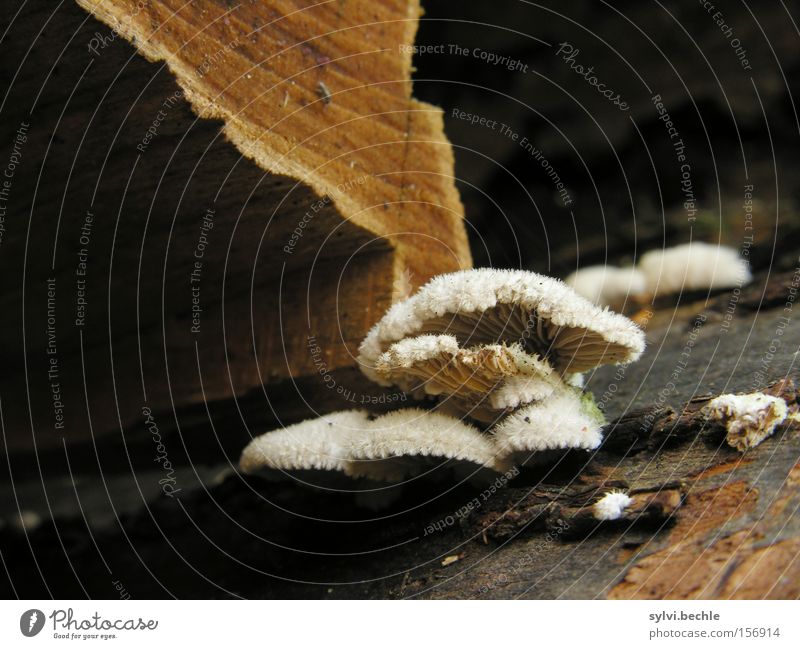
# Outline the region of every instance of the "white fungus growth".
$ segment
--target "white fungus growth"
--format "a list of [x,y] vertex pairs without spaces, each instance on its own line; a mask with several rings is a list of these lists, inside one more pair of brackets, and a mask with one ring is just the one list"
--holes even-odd
[[733,248],[700,242],[693,242],[666,249],[650,251],[640,258],[637,267],[645,276],[647,293],[653,296],[678,293],[684,290],[711,290],[737,287],[748,283],[753,279],[747,264]]
[[495,448],[490,438],[473,426],[445,414],[412,408],[387,413],[371,422],[364,434],[352,437],[349,446],[349,462],[344,470],[348,475],[392,482],[417,475],[423,470],[441,465],[445,460],[453,460],[499,471],[507,470],[506,466],[497,461]]
[[603,265],[598,265],[579,269],[565,279],[565,283],[572,288],[580,295],[597,305],[618,308],[635,297],[646,293],[646,276],[639,270],[632,267],[622,268]]
[[547,362],[527,353],[516,343],[511,345],[483,344],[465,349],[459,348],[456,337],[448,335],[423,335],[404,339],[394,344],[377,359],[376,372],[384,380],[412,394],[445,395],[450,397],[450,406],[455,414],[469,414],[472,418],[484,421],[495,421],[500,411],[516,408],[533,400],[544,399],[563,384],[561,378]]
[[404,268],[395,279],[393,283],[393,302],[408,298],[413,292],[412,275],[408,268]]
[[39,527],[42,523],[42,517],[37,512],[30,510],[20,510],[17,516],[12,516],[11,521],[12,525],[21,531],[30,532]]
[[348,440],[350,436],[364,430],[369,423],[368,412],[361,410],[352,410],[331,413],[318,418],[305,421],[255,437],[243,451],[240,461],[240,468],[245,473],[251,473],[263,468],[287,471],[314,469],[332,471],[344,471],[349,454],[348,447]]
[[[438,276],[410,297],[392,306],[366,337],[359,349],[359,362],[365,375],[384,386],[396,386],[418,397],[438,397],[437,410],[403,409],[371,419],[365,411],[339,412],[268,433],[253,440],[243,452],[240,464],[245,473],[264,468],[283,471],[320,470],[338,472],[356,479],[395,482],[423,474],[442,475],[441,469],[471,479],[491,471],[506,472],[514,461],[527,462],[533,452],[573,448],[592,449],[599,447],[604,419],[589,395],[580,395],[581,372],[606,363],[621,363],[636,360],[644,349],[644,334],[635,324],[623,316],[591,304],[561,281],[526,271],[478,269]],[[480,422],[493,422],[480,429],[462,420],[465,415]]]
[[490,391],[504,378],[518,372],[514,358],[510,352],[501,345],[483,345],[461,350],[455,337],[447,335],[424,335],[405,339],[394,344],[377,359],[376,372],[387,382],[398,386],[409,392],[420,390],[429,395],[452,394],[467,398]]
[[424,469],[442,464],[449,459],[457,462],[447,464],[453,467],[460,463],[467,463],[501,472],[509,467],[497,460],[495,447],[491,439],[469,424],[444,414],[412,408],[391,412],[371,420],[365,411],[342,411],[273,431],[255,438],[244,450],[239,464],[243,472],[252,473],[261,469],[288,471],[312,470],[339,471],[351,477],[363,477],[386,482],[398,481],[418,474]]
[[742,395],[727,394],[716,397],[705,406],[704,411],[708,419],[724,425],[727,431],[726,442],[741,452],[754,447],[772,434],[777,426],[785,421],[788,415],[787,403],[781,398],[756,392]]
[[623,514],[626,508],[630,506],[633,501],[627,494],[617,491],[612,491],[607,493],[597,502],[592,507],[593,513],[596,519],[603,521],[610,521],[619,519]]
[[531,375],[519,375],[509,378],[499,387],[489,394],[487,401],[490,408],[494,410],[505,410],[514,409],[534,401],[539,401],[549,398],[558,388],[552,381],[538,374]]
[[416,337],[406,338],[392,345],[386,353],[380,359],[384,365],[384,372],[393,366],[400,367],[408,367],[416,363],[426,361],[441,354],[456,355],[459,351],[459,346],[455,337],[448,335],[425,335]]
[[576,390],[565,386],[562,390],[556,391],[546,399],[522,407],[510,414],[494,427],[492,431],[496,444],[504,456],[520,458],[531,452],[573,448],[590,450],[598,448],[602,440],[602,427],[606,421],[589,396],[584,397]]
[[580,372],[605,363],[621,363],[636,360],[644,350],[644,335],[630,319],[593,305],[559,280],[523,270],[498,270],[485,268],[461,271],[435,277],[410,298],[392,306],[366,337],[359,350],[359,361],[365,374],[383,385],[387,382],[376,373],[377,360],[391,345],[406,338],[426,334],[446,334],[456,337],[460,349],[481,344],[518,343],[528,352],[545,359],[561,374]]
[[555,392],[561,391],[568,387],[583,387],[583,376],[578,373],[562,377],[546,362],[530,354],[526,354],[520,350],[515,356],[519,374],[508,378],[495,390],[488,395],[488,403],[494,410],[510,410],[535,401],[541,401],[549,398]]

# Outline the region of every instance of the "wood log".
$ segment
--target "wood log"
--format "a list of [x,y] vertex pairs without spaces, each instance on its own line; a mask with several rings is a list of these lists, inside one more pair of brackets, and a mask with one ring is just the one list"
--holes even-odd
[[358,1],[349,3],[257,2],[83,0],[58,4],[36,0],[7,11],[15,36],[2,42],[3,158],[15,161],[6,194],[0,272],[4,278],[0,354],[5,370],[0,392],[10,452],[84,443],[115,429],[131,442],[147,433],[149,412],[163,431],[194,427],[204,435],[201,450],[220,446],[208,413],[219,413],[234,450],[251,432],[275,421],[271,403],[278,398],[283,422],[315,410],[343,408],[371,396],[353,360],[360,340],[393,300],[439,273],[470,266],[471,262],[453,170],[453,155],[443,132],[441,111],[411,97],[410,54],[421,9],[417,0]]
[[[603,445],[596,453],[570,452],[558,460],[485,487],[414,481],[402,488],[402,500],[380,513],[359,508],[349,493],[316,490],[226,472],[215,477],[181,474],[177,484],[184,490],[173,498],[160,495],[157,472],[139,473],[137,481],[149,490],[146,510],[126,480],[111,486],[113,502],[129,513],[118,525],[92,483],[74,487],[95,530],[93,544],[81,515],[61,516],[29,533],[6,533],[4,553],[18,558],[11,569],[10,581],[28,597],[44,596],[31,556],[46,557],[41,567],[61,596],[110,595],[112,586],[100,556],[134,597],[147,597],[466,598],[797,598],[800,594],[800,517],[796,516],[800,500],[800,425],[789,420],[758,446],[743,453],[728,446],[719,430],[707,424],[701,410],[712,394],[758,390],[781,396],[797,414],[799,381],[795,352],[800,344],[800,327],[787,327],[776,349],[772,343],[785,315],[787,289],[783,303],[759,312],[741,308],[725,328],[712,318],[715,300],[655,312],[648,324],[649,349],[637,364],[598,372],[588,383],[610,418]],[[598,521],[590,508],[602,494],[614,489],[626,491],[634,501],[617,521]],[[675,380],[676,362],[690,340],[694,346],[680,380]],[[62,556],[41,551],[55,546],[60,534],[79,581]],[[763,381],[753,370],[771,353]],[[707,317],[697,330],[698,313]]]
[[[325,408],[359,405],[358,371],[345,351],[391,299],[425,275],[429,258],[400,263],[404,236],[379,229],[404,225],[392,192],[378,224],[364,224],[379,202],[347,216],[329,189],[313,186],[306,169],[273,172],[232,138],[247,131],[229,105],[209,103],[206,84],[239,48],[226,49],[228,32],[209,45],[204,36],[217,29],[240,30],[233,5],[198,2],[166,17],[167,3],[155,0],[125,12],[120,2],[86,4],[104,23],[67,4],[21,3],[2,20],[21,20],[14,39],[3,40],[0,73],[8,91],[0,128],[7,146],[0,161],[13,175],[0,188],[0,260],[7,309],[2,323],[5,382],[0,388],[0,419],[7,448],[19,449],[46,442],[39,422],[52,427],[54,411],[49,373],[48,281],[55,270],[56,354],[62,385],[67,416],[83,416],[61,448],[61,476],[38,455],[27,469],[17,456],[5,463],[14,492],[0,492],[0,590],[6,597],[118,597],[120,584],[130,597],[499,598],[800,598],[799,431],[796,418],[745,454],[729,447],[701,413],[713,394],[761,391],[782,395],[797,416],[799,328],[795,326],[798,261],[790,240],[763,242],[761,273],[749,287],[712,297],[685,293],[678,308],[666,297],[639,319],[647,328],[648,352],[634,366],[603,368],[588,377],[588,386],[611,420],[602,447],[594,454],[573,453],[485,488],[419,480],[403,486],[400,500],[383,512],[366,511],[346,492],[323,492],[238,474],[229,468],[245,437],[274,415],[297,412],[298,393]],[[302,112],[327,120],[342,98],[328,76],[336,57],[310,40]],[[307,12],[285,3],[283,13],[264,17],[254,5],[235,5],[255,12],[275,52],[309,44],[281,30]],[[201,331],[197,338],[185,334],[191,322],[191,271],[205,216],[213,221],[203,259]],[[85,226],[89,226],[86,324],[65,329],[78,312],[76,274]],[[634,501],[617,521],[598,521],[591,505],[613,488],[626,491]],[[105,421],[125,432],[116,455],[92,436],[88,423]],[[165,439],[174,473],[151,462],[157,434],[171,428],[184,434]],[[217,94],[264,71],[244,64]],[[338,308],[342,329],[329,348],[308,333],[333,330]],[[425,222],[421,207],[415,236],[426,237],[450,217]],[[449,269],[469,262],[455,251],[450,266],[433,250],[430,260]],[[281,112],[271,114],[261,146],[283,122]],[[295,240],[294,228],[320,200],[323,204]],[[137,434],[131,418],[139,420],[143,456],[130,452]],[[339,183],[321,166],[313,182]],[[414,163],[416,172],[435,162],[433,153]],[[141,406],[166,403],[147,420]],[[207,285],[217,286],[216,302],[205,302]],[[352,4],[367,12],[394,6]],[[164,479],[175,481],[171,495],[161,490]],[[180,44],[175,51],[158,49],[171,39]],[[322,251],[312,270],[303,259]],[[384,24],[371,40],[383,42]],[[341,293],[329,293],[334,276]],[[284,357],[281,341],[293,340]],[[441,178],[443,196],[453,189]]]

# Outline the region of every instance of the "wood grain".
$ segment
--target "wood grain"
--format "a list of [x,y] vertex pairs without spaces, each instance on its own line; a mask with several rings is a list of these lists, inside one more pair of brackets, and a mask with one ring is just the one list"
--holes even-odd
[[[437,274],[471,265],[461,203],[453,179],[453,152],[443,132],[441,110],[413,99],[409,54],[421,9],[415,0],[339,2],[89,1],[56,5],[39,0],[19,4],[13,38],[2,41],[2,77],[9,89],[0,136],[10,155],[20,124],[28,125],[8,204],[0,265],[3,281],[0,357],[6,370],[0,383],[11,450],[31,452],[116,431],[131,439],[142,429],[141,407],[164,413],[163,426],[177,431],[183,423],[172,411],[204,412],[205,404],[245,399],[256,413],[270,410],[270,395],[281,394],[284,419],[348,404],[319,382],[320,372],[336,375],[347,394],[367,395],[370,389],[354,370],[356,348],[368,329],[397,297]],[[63,422],[55,419],[48,362],[56,358]],[[231,429],[248,416],[236,402]],[[54,333],[47,335],[48,305],[54,308]],[[204,445],[218,446],[208,423]],[[322,351],[310,354],[311,338]],[[57,352],[46,353],[51,338]]]

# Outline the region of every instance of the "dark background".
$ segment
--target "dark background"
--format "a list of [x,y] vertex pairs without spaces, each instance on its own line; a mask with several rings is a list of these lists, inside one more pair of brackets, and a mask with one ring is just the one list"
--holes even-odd
[[[521,266],[561,276],[590,263],[631,261],[643,251],[696,238],[741,246],[743,235],[743,187],[747,182],[755,187],[755,239],[767,247],[752,258],[756,268],[773,264],[770,248],[778,220],[782,228],[797,229],[798,114],[792,96],[797,87],[800,57],[796,19],[790,14],[798,3],[751,3],[720,1],[710,14],[699,2],[523,2],[503,0],[473,3],[430,0],[418,34],[419,45],[445,45],[445,54],[416,54],[415,96],[444,108],[446,131],[454,146],[459,187],[466,207],[475,265]],[[574,205],[566,208],[540,165],[520,146],[497,131],[470,125],[451,116],[454,108],[504,122],[543,152],[569,190]],[[698,212],[691,228],[683,208],[680,171],[666,131],[650,98],[659,93],[685,145]],[[563,41],[580,50],[574,62],[594,69],[594,74],[631,106],[623,113],[575,73],[556,51]],[[476,48],[527,63],[527,72],[510,71],[471,55]],[[752,70],[745,70],[730,43],[738,38]],[[449,43],[471,49],[469,56],[450,55]],[[727,37],[717,21],[729,24],[733,36]]]

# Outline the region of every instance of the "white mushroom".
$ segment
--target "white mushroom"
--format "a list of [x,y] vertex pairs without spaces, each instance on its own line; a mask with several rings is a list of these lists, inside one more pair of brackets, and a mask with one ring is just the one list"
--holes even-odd
[[393,344],[406,338],[426,334],[446,334],[456,337],[460,349],[483,344],[517,343],[527,352],[546,360],[561,374],[571,374],[589,369],[601,364],[627,362],[637,359],[644,348],[644,335],[635,324],[623,316],[599,308],[578,295],[560,280],[520,270],[473,269],[435,277],[411,297],[392,306],[382,319],[371,330],[359,349],[359,362],[366,375],[384,385],[388,383],[376,370],[378,359]]
[[598,501],[592,507],[593,513],[596,519],[603,521],[608,521],[620,519],[627,508],[632,504],[633,499],[622,491],[612,491],[607,493]]
[[245,473],[252,473],[261,469],[272,469],[280,471],[314,470],[335,471],[344,471],[349,456],[348,443],[349,437],[364,430],[369,422],[368,412],[361,410],[338,411],[315,419],[305,421],[255,437],[245,448],[240,459],[240,468]]
[[500,382],[495,389],[481,396],[465,399],[454,398],[450,399],[455,410],[455,414],[468,416],[480,422],[497,422],[501,416],[530,403],[543,401],[571,386],[582,383],[582,375],[575,374],[565,378],[566,382],[546,363],[529,354],[521,353],[522,359],[518,358],[519,373]]
[[551,394],[548,398],[522,407],[508,415],[491,430],[502,457],[522,461],[533,452],[572,448],[591,450],[597,448],[602,440],[602,427],[605,422],[602,415],[589,395],[583,396],[576,389],[566,387]]
[[241,455],[240,466],[244,473],[252,473],[263,469],[289,472],[313,470],[339,472],[354,478],[367,478],[384,482],[398,481],[418,474],[426,469],[446,464],[450,468],[465,464],[472,464],[474,472],[483,468],[502,471],[509,467],[496,459],[496,450],[491,438],[465,422],[445,414],[412,408],[391,412],[371,420],[366,412],[357,410],[337,412],[264,434],[252,440]]
[[654,296],[679,293],[683,290],[710,290],[739,287],[750,282],[753,278],[747,264],[733,248],[700,242],[692,242],[671,248],[651,251],[643,255],[636,266],[645,276],[647,293]]
[[621,268],[612,266],[599,265],[582,268],[576,271],[565,279],[565,283],[576,291],[580,295],[597,305],[618,308],[634,297],[644,294],[646,290],[646,276],[639,270],[632,267]]
[[726,440],[729,445],[740,451],[755,447],[772,434],[777,426],[785,421],[789,413],[787,404],[783,398],[756,392],[742,395],[727,394],[716,397],[705,406],[704,413],[708,419],[725,426],[727,433]]
[[545,398],[562,383],[561,378],[547,362],[525,352],[518,343],[507,345],[478,345],[465,349],[459,348],[456,337],[448,335],[424,335],[405,339],[394,344],[377,359],[376,372],[385,381],[413,394],[446,395],[451,398],[457,414],[466,414],[483,421],[496,420],[499,411],[515,408],[532,400]]
[[495,447],[490,438],[471,425],[445,414],[412,408],[387,413],[371,422],[364,433],[350,438],[349,459],[345,470],[348,475],[386,481],[398,481],[417,475],[427,469],[447,464],[452,467],[466,463],[473,466],[475,470],[485,468],[501,472],[508,469],[507,465],[497,461]]
[[454,335],[424,335],[419,337],[407,338],[394,344],[378,358],[375,369],[378,375],[385,381],[398,386],[409,392],[421,390],[430,395],[453,394],[467,398],[490,391],[504,378],[518,372],[514,357],[501,345],[483,345],[461,350]]
[[488,406],[492,409],[497,411],[514,409],[534,401],[539,401],[549,398],[558,388],[552,381],[540,375],[520,375],[509,378],[499,387],[488,396]]
[[17,515],[11,517],[11,524],[19,530],[23,532],[30,533],[42,524],[42,519],[41,515],[34,511],[30,510],[20,510]]

